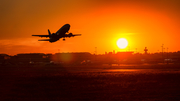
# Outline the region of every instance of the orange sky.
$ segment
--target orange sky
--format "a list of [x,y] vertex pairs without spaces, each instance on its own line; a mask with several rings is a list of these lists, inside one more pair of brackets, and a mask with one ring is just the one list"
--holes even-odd
[[[180,47],[178,46],[180,35],[180,0],[0,0],[1,2],[0,30],[1,31],[0,38],[0,53],[5,53],[11,55],[19,53],[56,53],[59,49],[61,53],[62,52],[87,52],[94,53],[96,46],[98,54],[103,54],[114,50],[116,51],[124,51],[128,50],[135,51],[136,47],[138,52],[143,52],[144,48],[147,47],[150,53],[159,52],[161,51],[161,46],[163,43],[165,48],[169,47],[168,51],[180,51]],[[50,29],[51,32],[55,32],[62,26],[67,23],[71,24],[70,32],[76,34],[82,34],[82,36],[75,37],[71,38],[67,38],[66,41],[62,41],[62,39],[54,43],[36,41],[41,37],[32,37],[31,34],[48,34],[47,29]],[[122,37],[127,39],[129,43],[128,47],[124,49],[119,49],[116,44],[117,40]]]

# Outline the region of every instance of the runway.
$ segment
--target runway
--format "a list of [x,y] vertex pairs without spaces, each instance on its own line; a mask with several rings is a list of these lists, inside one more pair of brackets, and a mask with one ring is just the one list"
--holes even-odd
[[103,100],[107,101],[112,100],[180,100],[180,87],[179,89],[180,82],[180,78],[179,80],[180,74],[179,69],[176,68],[172,69],[161,69],[163,68],[155,69],[148,68],[140,69],[124,68],[111,67],[87,68],[81,67],[77,68],[67,67],[62,68],[52,67],[51,68],[47,67],[39,67],[38,69],[30,68],[26,68],[18,67],[16,68],[2,69],[0,73],[1,78],[0,80],[1,84],[0,89],[0,101],[7,100],[25,100],[29,101],[36,100],[44,100],[46,101],[53,100],[69,101],[74,100]]

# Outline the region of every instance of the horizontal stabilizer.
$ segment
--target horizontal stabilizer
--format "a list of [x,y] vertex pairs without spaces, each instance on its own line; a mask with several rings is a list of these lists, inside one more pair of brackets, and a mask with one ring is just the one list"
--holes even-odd
[[41,40],[37,40],[40,41],[49,41],[51,39],[39,39]]

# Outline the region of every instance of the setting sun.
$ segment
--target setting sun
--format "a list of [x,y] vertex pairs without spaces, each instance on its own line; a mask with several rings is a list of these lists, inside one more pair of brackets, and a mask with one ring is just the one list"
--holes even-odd
[[126,48],[128,44],[128,41],[124,38],[120,38],[119,40],[118,38],[117,45],[118,47],[122,49]]

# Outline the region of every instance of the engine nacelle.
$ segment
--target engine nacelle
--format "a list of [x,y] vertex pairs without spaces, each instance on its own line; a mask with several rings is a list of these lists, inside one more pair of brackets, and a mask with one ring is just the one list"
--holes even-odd
[[52,36],[56,36],[56,34],[54,33],[52,33]]
[[74,35],[71,33],[70,32],[68,36],[71,37]]
[[62,40],[65,41],[65,39]]

